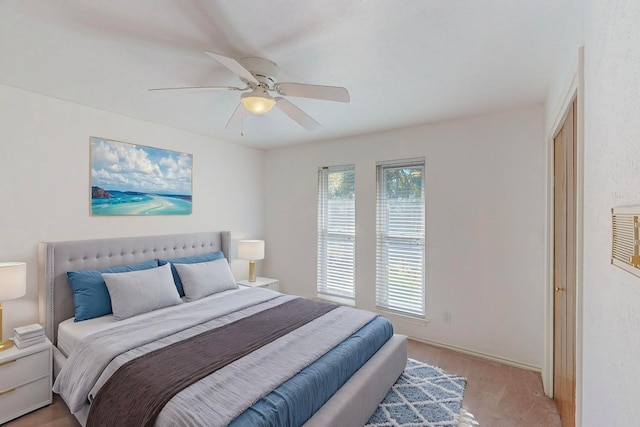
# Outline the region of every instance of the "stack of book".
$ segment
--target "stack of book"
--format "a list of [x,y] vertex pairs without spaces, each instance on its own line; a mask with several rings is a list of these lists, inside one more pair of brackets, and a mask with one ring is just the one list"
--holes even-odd
[[14,344],[20,349],[21,349],[44,342],[45,342],[45,338],[44,329],[39,323],[30,325],[14,328]]

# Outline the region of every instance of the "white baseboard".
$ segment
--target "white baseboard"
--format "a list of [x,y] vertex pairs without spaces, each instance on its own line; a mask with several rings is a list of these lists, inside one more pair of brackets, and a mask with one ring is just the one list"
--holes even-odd
[[536,366],[523,363],[509,359],[484,353],[471,350],[438,342],[409,336],[409,339],[430,345],[443,348],[478,357],[487,360],[523,369],[541,373],[541,368]]

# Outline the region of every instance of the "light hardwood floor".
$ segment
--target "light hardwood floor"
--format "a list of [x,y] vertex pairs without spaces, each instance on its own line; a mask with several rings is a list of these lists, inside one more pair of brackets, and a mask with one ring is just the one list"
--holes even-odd
[[[463,406],[474,415],[481,427],[561,427],[560,420],[555,403],[544,395],[540,374],[489,361],[454,351],[429,345],[409,339],[409,357],[427,363],[438,366],[450,372],[466,377],[468,382],[464,397]],[[75,427],[80,425],[69,412],[65,404],[58,396],[54,395],[54,401],[52,405],[33,412],[4,425],[6,427],[31,427],[35,426],[56,427]]]

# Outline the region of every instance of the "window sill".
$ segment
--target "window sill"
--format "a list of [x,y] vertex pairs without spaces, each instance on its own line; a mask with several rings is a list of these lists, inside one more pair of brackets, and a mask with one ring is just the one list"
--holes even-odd
[[378,307],[374,310],[379,314],[392,320],[395,318],[400,321],[403,321],[420,325],[424,325],[430,323],[430,319],[423,317],[418,317],[400,313],[395,311],[388,310]]

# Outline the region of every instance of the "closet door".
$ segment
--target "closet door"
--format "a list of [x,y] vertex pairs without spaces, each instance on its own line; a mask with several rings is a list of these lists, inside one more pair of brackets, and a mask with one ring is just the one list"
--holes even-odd
[[575,169],[576,147],[576,106],[575,101],[561,129],[554,141],[554,309],[554,396],[561,418],[563,427],[575,427],[575,381],[576,267],[576,176]]

